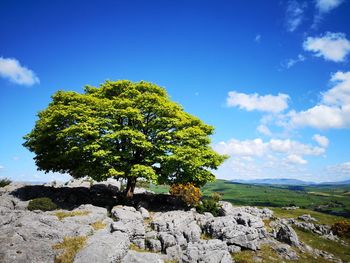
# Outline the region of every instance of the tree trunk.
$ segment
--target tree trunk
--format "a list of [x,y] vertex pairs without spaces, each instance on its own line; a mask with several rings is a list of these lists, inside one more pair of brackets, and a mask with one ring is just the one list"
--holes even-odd
[[129,199],[133,198],[135,186],[136,186],[136,178],[132,177],[130,177],[127,179],[126,194],[126,198]]

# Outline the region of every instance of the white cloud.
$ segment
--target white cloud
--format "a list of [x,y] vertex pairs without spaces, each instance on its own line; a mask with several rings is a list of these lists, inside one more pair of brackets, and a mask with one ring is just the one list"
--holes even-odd
[[289,112],[286,116],[288,119],[289,125],[294,128],[299,127],[308,126],[319,129],[340,128],[346,128],[350,127],[350,72],[337,72],[331,76],[331,82],[334,86],[330,89],[322,94],[322,100],[318,105],[303,111],[298,112],[294,111]]
[[329,139],[327,137],[317,134],[316,134],[311,138],[315,141],[322,147],[327,148],[329,144]]
[[304,41],[303,46],[304,50],[314,52],[316,57],[322,57],[326,60],[337,62],[341,62],[345,60],[346,56],[350,53],[350,41],[346,39],[345,34],[341,33],[335,33],[327,32],[326,34],[320,37],[309,37]]
[[286,22],[287,30],[291,32],[295,31],[301,24],[304,18],[304,13],[305,9],[307,6],[305,3],[301,4],[294,0],[290,0],[292,1],[288,1],[286,12]]
[[264,124],[260,124],[257,128],[257,131],[264,135],[269,136],[273,135],[272,134],[272,133],[269,128],[265,125]]
[[344,0],[316,0],[316,7],[320,13],[326,13],[339,6],[343,1]]
[[259,34],[257,34],[254,40],[255,42],[260,43],[261,39],[261,35]]
[[0,165],[0,169],[4,169],[4,166]]
[[300,156],[295,154],[290,154],[292,155],[288,155],[287,158],[288,162],[296,164],[307,164],[307,161],[305,160]]
[[286,62],[285,67],[289,69],[290,68],[296,64],[300,62],[301,62],[305,61],[305,57],[301,54],[300,54],[296,57],[298,58],[292,59],[288,59]]
[[280,140],[282,139],[272,139],[265,142],[261,138],[257,138],[252,140],[245,140],[241,141],[236,139],[232,139],[227,142],[221,142],[213,146],[214,150],[215,150],[221,154],[225,154],[239,156],[254,156],[261,157],[266,155],[283,154],[287,156],[292,155],[304,156],[302,155],[318,156],[325,153],[325,148],[305,144],[295,141],[288,139]]
[[40,82],[39,78],[37,77],[33,71],[25,67],[20,65],[19,61],[13,58],[6,58],[0,57],[0,76],[4,78],[8,79],[12,82],[21,85],[26,85],[30,86]]
[[[265,141],[260,138],[249,140],[238,140],[233,138],[225,142],[221,142],[213,145],[214,150],[222,154],[227,154],[231,157],[220,167],[217,172],[218,177],[227,179],[238,178],[246,179],[250,178],[293,178],[306,179],[306,170],[305,165],[309,162],[303,157],[321,156],[325,153],[326,148],[303,143],[289,139],[272,139]],[[309,178],[313,175],[307,174]]]
[[265,95],[261,96],[256,93],[250,94],[241,93],[234,91],[230,91],[227,98],[226,103],[227,101],[227,106],[232,107],[239,107],[240,109],[244,109],[248,111],[258,110],[259,111],[278,113],[288,108],[288,102],[289,96],[285,94],[280,93],[276,96],[272,95]]

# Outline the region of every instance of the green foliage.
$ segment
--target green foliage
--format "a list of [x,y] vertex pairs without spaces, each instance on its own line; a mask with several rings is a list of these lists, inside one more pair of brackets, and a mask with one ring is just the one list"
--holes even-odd
[[4,187],[10,184],[11,182],[11,180],[6,178],[2,178],[4,179],[0,179],[0,187]]
[[57,209],[57,205],[49,198],[45,197],[41,198],[36,198],[31,200],[28,205],[28,210],[33,211],[33,210],[50,211]]
[[179,104],[172,102],[164,89],[154,84],[142,81],[136,83],[125,80],[115,82],[109,81],[102,84],[99,88],[87,86],[83,94],[75,92],[59,91],[52,96],[52,101],[47,108],[38,114],[38,119],[33,130],[24,137],[25,141],[24,146],[36,154],[35,159],[38,169],[48,172],[68,173],[75,178],[89,176],[95,180],[100,181],[110,177],[126,178],[132,184],[128,184],[129,189],[136,185],[136,178],[143,178],[153,183],[168,184],[192,182],[196,185],[200,186],[216,178],[210,170],[217,168],[227,157],[217,154],[210,146],[209,136],[213,134],[214,128],[204,123],[196,117],[185,112]]
[[350,238],[350,222],[345,220],[341,220],[333,224],[331,230],[332,228],[333,233],[339,236],[347,237]]
[[185,184],[173,184],[170,189],[170,194],[175,196],[179,196],[186,204],[190,206],[194,206],[198,204],[199,203],[202,196],[200,189],[193,184],[191,183],[187,183]]
[[220,206],[218,202],[219,201],[221,200],[221,195],[217,193],[213,193],[211,197],[203,200],[202,201],[196,208],[196,211],[199,213],[209,212],[215,216],[219,216],[220,208]]

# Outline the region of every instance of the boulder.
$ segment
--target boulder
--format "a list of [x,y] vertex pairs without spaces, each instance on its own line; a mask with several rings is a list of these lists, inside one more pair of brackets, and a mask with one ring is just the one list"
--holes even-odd
[[294,246],[299,246],[299,242],[298,237],[296,233],[291,226],[284,224],[282,224],[277,232],[276,237],[276,239],[284,243]]
[[127,235],[119,232],[109,233],[106,231],[102,231],[98,233],[91,236],[88,240],[86,245],[83,249],[78,252],[75,258],[74,263],[96,262],[103,263],[108,263],[119,262],[127,255],[130,243]]
[[146,219],[150,218],[150,214],[149,214],[148,210],[143,207],[139,207],[138,210],[141,214],[142,218]]
[[234,207],[231,203],[223,201],[219,202],[221,208],[220,209],[220,214],[223,216],[232,215],[247,214],[251,216],[257,217],[261,219],[267,219],[273,217],[273,211],[267,208],[260,209],[255,207],[246,206],[238,207]]
[[125,233],[129,236],[131,242],[135,243],[137,245],[141,245],[141,249],[145,246],[143,241],[145,237],[145,229],[142,216],[140,212],[136,211],[135,207],[123,206],[114,206],[111,212],[114,217],[117,221],[111,224],[111,230],[120,232]]
[[306,222],[316,222],[318,221],[309,214],[304,214],[300,216],[297,218]]
[[182,258],[182,262],[189,263],[201,262],[206,263],[231,263],[232,259],[228,250],[226,243],[220,240],[216,239],[210,240],[202,240],[198,242],[194,243],[190,242],[187,248],[183,253]]
[[169,211],[171,212],[159,213],[155,213],[153,217],[153,221],[151,223],[152,228],[156,231],[159,232],[158,237],[162,244],[162,248],[164,252],[168,247],[176,245],[180,245],[182,247],[186,247],[187,242],[196,242],[200,240],[201,228],[197,224],[195,220],[194,213],[190,211]]
[[279,243],[271,247],[275,250],[279,255],[280,256],[285,259],[290,260],[298,260],[298,255],[290,246],[286,244]]
[[154,253],[142,252],[138,252],[131,250],[129,250],[127,254],[121,261],[123,263],[160,263],[164,262],[163,258],[160,254]]
[[225,216],[221,217],[217,217],[208,222],[206,228],[206,232],[214,238],[220,239],[227,242],[228,245],[235,245],[240,247],[254,250],[258,249],[258,245],[259,235],[257,229],[247,226],[243,224],[238,224],[234,216]]

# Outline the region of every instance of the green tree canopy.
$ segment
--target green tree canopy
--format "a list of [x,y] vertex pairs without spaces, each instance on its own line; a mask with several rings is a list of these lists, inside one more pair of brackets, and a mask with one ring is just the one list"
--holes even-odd
[[34,129],[24,137],[25,141],[23,145],[36,154],[34,158],[39,170],[66,173],[75,178],[89,176],[98,181],[104,180],[109,177],[123,178],[127,179],[127,196],[132,197],[137,178],[144,178],[154,183],[180,183],[191,182],[199,186],[216,179],[210,170],[215,169],[225,160],[226,156],[220,155],[211,149],[209,136],[215,131],[213,127],[205,124],[198,118],[185,112],[181,106],[171,100],[164,89],[154,84],[147,82],[133,82],[124,80],[113,82],[108,80],[99,87],[85,86],[85,94],[69,91],[58,91],[52,97],[52,101],[47,108],[39,113]]

